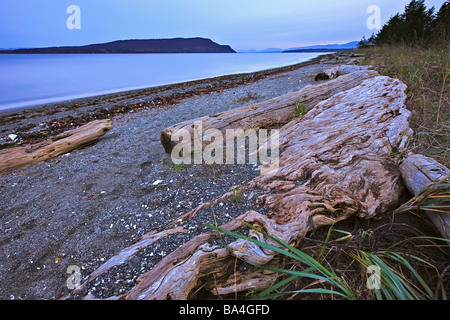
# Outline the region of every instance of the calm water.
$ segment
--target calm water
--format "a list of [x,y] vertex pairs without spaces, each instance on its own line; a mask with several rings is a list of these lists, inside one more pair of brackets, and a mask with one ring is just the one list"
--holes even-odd
[[29,106],[109,93],[157,86],[230,74],[251,72],[299,63],[321,55],[317,53],[307,53],[221,54],[214,54],[74,54],[0,55],[0,110]]

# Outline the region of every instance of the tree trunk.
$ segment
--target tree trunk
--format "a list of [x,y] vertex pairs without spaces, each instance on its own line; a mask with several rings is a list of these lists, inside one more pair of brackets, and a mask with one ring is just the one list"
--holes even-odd
[[95,141],[112,129],[112,120],[96,120],[78,128],[62,133],[41,143],[37,144],[1,150],[0,153],[0,174],[10,173],[10,172],[28,167],[38,163],[44,162],[57,156],[87,145]]

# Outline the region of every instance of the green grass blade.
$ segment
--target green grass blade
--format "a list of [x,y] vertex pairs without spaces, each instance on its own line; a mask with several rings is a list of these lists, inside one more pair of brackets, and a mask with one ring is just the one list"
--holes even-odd
[[346,295],[340,292],[333,290],[326,289],[322,288],[314,288],[310,289],[305,289],[293,291],[290,292],[297,293],[320,293],[331,294],[335,294],[343,297],[348,299],[350,298]]
[[290,283],[300,277],[299,275],[291,275],[291,276],[287,278],[280,281],[274,285],[263,291],[259,293],[257,297],[259,298],[263,298],[263,299],[274,291]]
[[220,228],[206,223],[205,225],[210,228],[227,235],[251,242],[256,244],[267,249],[280,253],[284,255],[295,259],[296,255],[292,254],[292,253],[281,248],[275,246],[258,240],[241,234],[231,231]]
[[[296,260],[304,263],[308,266],[321,273],[324,276],[317,275],[312,273],[301,271],[278,269],[259,266],[259,267],[273,271],[278,272],[321,280],[337,286],[342,290],[343,290],[348,298],[353,298],[355,297],[349,286],[336,275],[334,271],[329,270],[312,257],[289,245],[277,237],[271,236],[261,230],[254,227],[244,222],[248,227],[268,237],[288,250],[283,249],[247,236],[231,231],[220,228],[209,224],[205,224],[207,227],[231,236],[254,243],[264,248],[269,249],[282,254]],[[290,251],[296,251],[293,253]]]
[[294,253],[297,257],[293,259],[295,259],[306,264],[307,265],[316,269],[325,275],[332,277],[335,275],[331,272],[318,261],[312,257],[298,249],[290,245],[281,239],[275,236],[270,235],[259,229],[258,229],[251,225],[245,222],[243,222],[245,225],[271,239],[285,248],[289,250]]
[[381,273],[381,278],[387,287],[397,299],[404,300],[410,300],[414,298],[404,285],[404,281],[390,268],[376,255],[371,253],[366,253],[374,263],[376,266],[380,267]]
[[[407,260],[398,253],[392,252],[390,252],[385,254],[388,254],[393,259],[404,265],[413,273],[416,278],[420,283],[427,293],[429,299],[432,299],[434,295],[430,288],[429,287],[422,278]],[[415,256],[410,256],[413,257]]]
[[277,293],[270,294],[266,296],[258,298],[252,299],[251,300],[265,299],[269,299],[287,295],[291,294],[302,293],[313,293],[328,294],[332,294],[341,296],[348,299],[348,297],[344,294],[340,292],[332,290],[320,288],[314,288],[310,289],[306,289],[289,291]]

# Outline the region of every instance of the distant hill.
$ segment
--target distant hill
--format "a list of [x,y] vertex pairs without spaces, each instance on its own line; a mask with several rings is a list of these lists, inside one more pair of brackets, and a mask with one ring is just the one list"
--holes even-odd
[[317,45],[302,47],[296,47],[287,49],[282,52],[327,52],[345,50],[350,50],[356,48],[359,42],[360,41],[354,41],[344,44],[333,44],[321,45]]
[[246,50],[240,50],[237,52],[242,53],[279,53],[283,51],[283,49],[277,48],[267,48],[269,49],[259,50],[252,49]]
[[19,53],[30,54],[34,53],[45,54],[69,54],[92,53],[236,53],[229,45],[220,45],[209,39],[203,38],[174,38],[172,39],[160,39],[138,40],[122,40],[99,44],[94,44],[82,46],[72,46],[56,47],[6,50],[0,51],[0,53]]
[[286,49],[274,48],[270,48],[262,50],[248,49],[250,50],[239,50],[238,53],[267,53],[290,52],[332,52],[342,50],[347,50],[357,48],[359,41],[355,41],[344,44],[337,44],[317,45],[301,47],[295,47]]

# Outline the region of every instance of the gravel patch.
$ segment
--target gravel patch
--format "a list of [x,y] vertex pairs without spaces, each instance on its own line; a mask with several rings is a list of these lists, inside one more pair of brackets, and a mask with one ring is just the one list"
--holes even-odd
[[[314,76],[330,65],[316,64],[272,75],[251,83],[193,96],[159,108],[144,108],[113,116],[114,128],[95,144],[59,157],[44,163],[0,177],[0,299],[58,299],[70,293],[66,283],[69,276],[66,269],[72,265],[80,266],[83,279],[114,255],[147,232],[161,228],[202,203],[210,201],[249,181],[258,174],[257,165],[198,165],[174,166],[166,156],[159,140],[161,130],[179,122],[265,100],[300,89],[309,84],[314,84]],[[249,210],[262,210],[245,194],[239,201],[225,199],[213,207],[201,211],[185,226],[190,232],[166,237],[138,253],[128,264],[115,267],[92,283],[85,291],[98,298],[106,298],[123,293],[134,285],[138,276],[149,270],[163,257],[193,237],[207,230],[203,223],[214,223],[214,214],[220,225]],[[54,119],[53,115],[30,117],[30,127]],[[135,104],[137,100],[146,101],[147,96],[143,94],[120,100],[121,104]],[[61,117],[81,111],[64,111]],[[102,97],[102,104],[108,105],[108,99],[114,98]],[[187,90],[184,88],[174,88],[172,92]],[[27,126],[26,120],[20,119],[22,125]],[[12,131],[3,129],[5,135]],[[92,98],[87,101],[99,101]],[[2,124],[5,129],[9,124]]]

